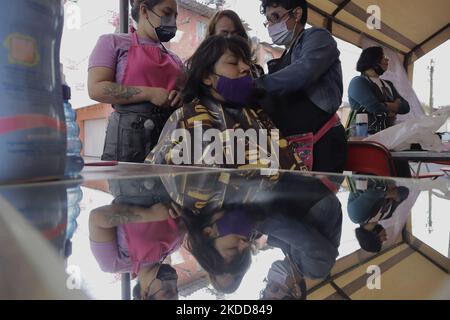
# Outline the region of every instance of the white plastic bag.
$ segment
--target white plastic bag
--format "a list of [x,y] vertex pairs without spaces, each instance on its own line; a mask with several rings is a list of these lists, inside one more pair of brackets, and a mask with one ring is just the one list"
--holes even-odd
[[399,151],[410,149],[411,144],[420,144],[423,150],[442,152],[445,148],[436,132],[445,124],[450,115],[450,107],[437,110],[432,116],[423,116],[409,120],[386,129],[363,140],[366,141],[375,141],[380,143],[390,150]]

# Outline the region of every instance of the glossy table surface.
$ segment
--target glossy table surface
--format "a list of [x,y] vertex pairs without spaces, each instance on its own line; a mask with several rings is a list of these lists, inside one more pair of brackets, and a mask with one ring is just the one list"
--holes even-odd
[[448,161],[450,164],[450,151],[443,152],[421,151],[391,151],[391,156],[395,159],[399,160],[418,161],[424,162],[443,161]]
[[[11,206],[47,241],[60,260],[42,259],[37,262],[47,268],[64,271],[67,277],[61,285],[71,294],[75,291],[90,299],[122,299],[122,285],[130,286],[136,297],[148,295],[154,298],[203,299],[386,299],[450,299],[450,191],[448,178],[430,181],[335,175],[308,175],[286,172],[236,171],[179,167],[121,164],[115,167],[87,167],[83,172],[83,180],[23,185],[0,186],[3,219],[7,219]],[[26,289],[10,292],[6,284],[13,271],[14,260],[0,259],[0,296],[7,298],[27,297]],[[10,243],[0,243],[0,256],[12,255]],[[120,280],[127,273],[131,274],[131,284]],[[20,230],[12,230],[16,237],[21,238]],[[160,267],[162,262],[174,268]],[[136,286],[138,279],[142,285],[140,290]],[[33,242],[24,247],[32,248]]]

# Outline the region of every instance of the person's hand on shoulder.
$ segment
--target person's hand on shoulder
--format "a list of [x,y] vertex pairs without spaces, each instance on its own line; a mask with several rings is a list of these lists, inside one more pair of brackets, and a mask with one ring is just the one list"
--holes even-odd
[[169,93],[168,100],[168,104],[173,108],[178,108],[182,107],[183,103],[182,101],[182,97],[180,92],[175,90],[173,90]]
[[153,104],[159,107],[164,107],[168,105],[169,99],[169,91],[163,88],[148,88],[147,97],[148,100]]
[[177,209],[176,210],[172,204],[168,204],[158,203],[149,208],[146,213],[149,215],[149,220],[152,221],[164,221],[170,219],[174,219],[178,218],[181,213],[181,210],[180,213]]

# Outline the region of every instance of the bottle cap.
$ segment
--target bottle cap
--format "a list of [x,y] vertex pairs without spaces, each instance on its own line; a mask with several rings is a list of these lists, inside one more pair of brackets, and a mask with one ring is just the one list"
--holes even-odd
[[361,114],[357,114],[356,117],[356,123],[368,123],[368,114],[362,113]]
[[366,179],[356,179],[355,182],[355,186],[357,190],[364,191],[368,189],[368,180]]
[[71,99],[71,89],[68,85],[64,84],[63,84],[62,88],[63,94],[63,100],[67,101]]

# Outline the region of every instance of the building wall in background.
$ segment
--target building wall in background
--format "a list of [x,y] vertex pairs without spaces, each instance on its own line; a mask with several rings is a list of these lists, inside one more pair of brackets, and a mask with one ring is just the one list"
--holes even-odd
[[178,55],[183,62],[191,56],[206,36],[208,23],[210,18],[199,14],[193,11],[183,8],[179,8],[178,25],[177,37],[169,43],[167,47]]

